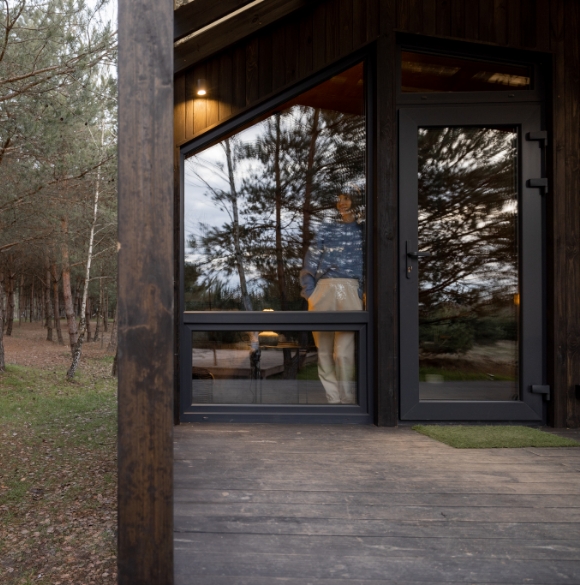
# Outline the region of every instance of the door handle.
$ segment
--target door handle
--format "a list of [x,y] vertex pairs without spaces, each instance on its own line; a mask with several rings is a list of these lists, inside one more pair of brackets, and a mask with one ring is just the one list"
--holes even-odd
[[433,255],[429,252],[407,252],[407,256],[412,259],[417,260],[420,258],[425,257],[430,257]]
[[405,243],[405,252],[407,260],[406,263],[406,268],[405,272],[407,280],[412,278],[411,277],[413,271],[413,267],[409,260],[409,259],[416,260],[423,257],[430,257],[433,255],[429,252],[409,251],[409,243],[407,240]]

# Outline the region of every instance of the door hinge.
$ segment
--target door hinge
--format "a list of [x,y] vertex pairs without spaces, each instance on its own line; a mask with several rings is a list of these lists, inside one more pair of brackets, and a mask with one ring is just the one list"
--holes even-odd
[[528,132],[526,136],[526,140],[531,141],[542,141],[545,147],[548,143],[548,132],[546,131],[538,131],[534,132]]
[[548,193],[548,190],[549,182],[547,178],[537,178],[535,179],[528,179],[526,185],[527,183],[527,187],[532,188],[540,188],[544,190],[544,193]]
[[[546,147],[548,143],[548,132],[544,130],[542,131],[528,132],[526,135],[526,141],[538,141],[542,150],[543,165],[542,163],[543,170],[541,174],[545,174],[545,170],[546,166],[545,162],[546,154]],[[544,177],[541,178],[529,179],[526,182],[527,187],[543,189],[543,194],[547,194],[549,185],[548,179]]]
[[551,400],[550,399],[550,386],[548,385],[532,385],[531,387],[531,391],[532,393],[544,395],[547,401]]

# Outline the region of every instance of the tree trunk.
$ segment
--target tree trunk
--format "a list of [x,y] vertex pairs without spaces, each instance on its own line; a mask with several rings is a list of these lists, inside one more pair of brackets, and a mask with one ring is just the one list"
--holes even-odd
[[3,279],[2,275],[0,275],[0,372],[5,372],[5,363],[4,340],[3,342],[4,334],[4,296],[5,298]]
[[76,321],[71,288],[71,278],[69,258],[68,240],[68,219],[66,216],[61,219],[61,225],[63,240],[61,245],[62,265],[62,272],[63,292],[65,308],[65,312],[67,320],[70,347],[72,353],[78,338],[78,330]]
[[97,308],[96,322],[95,331],[93,339],[93,343],[94,342],[98,341],[100,333],[101,316],[102,312],[103,304],[103,281],[102,276],[99,280],[99,300]]
[[64,342],[61,327],[60,310],[59,293],[58,276],[57,271],[56,262],[52,261],[50,266],[52,279],[53,301],[54,329],[55,327],[57,334],[57,339],[59,343],[64,345]]
[[[89,324],[90,318],[90,312],[85,319],[84,313],[87,309],[88,292],[90,281],[90,273],[93,254],[94,237],[96,224],[98,215],[98,207],[100,183],[100,175],[101,169],[99,166],[97,173],[93,206],[93,215],[90,232],[84,283],[82,299],[81,312],[80,330],[77,341],[73,349],[73,357],[71,365],[66,375],[67,380],[72,380],[78,367],[81,356],[84,333]],[[102,124],[101,148],[104,142],[104,120]],[[90,340],[90,332],[87,328],[87,340]]]
[[117,377],[117,371],[118,357],[118,353],[116,350],[115,354],[112,367],[112,373],[111,371],[112,376]]
[[117,306],[115,309],[114,317],[111,330],[111,334],[107,348],[107,352],[110,353],[116,352],[117,348]]
[[44,286],[45,314],[45,325],[47,329],[47,336],[46,340],[52,342],[53,340],[53,323],[54,317],[51,313],[51,309],[52,307],[50,290],[51,284],[51,278],[50,271],[47,261],[46,277],[46,286]]
[[[23,300],[25,295],[24,290],[24,275],[21,275],[19,287],[18,292],[18,323],[20,328],[22,321],[23,311],[26,304]],[[26,318],[25,312],[24,317]]]
[[85,305],[85,311],[84,309],[86,328],[86,337],[85,341],[88,343],[92,341],[91,336],[90,318],[91,312],[91,306],[90,298],[87,298]]
[[15,274],[11,270],[10,265],[8,269],[7,290],[7,299],[6,322],[6,336],[12,336],[14,318],[15,300],[14,296],[15,280]]
[[240,239],[240,231],[237,190],[236,190],[234,170],[234,158],[232,154],[230,140],[226,138],[224,145],[228,169],[228,175],[230,186],[230,201],[232,206],[234,251],[242,296],[245,311],[252,311],[253,309],[251,300],[248,291]]
[[[234,251],[242,296],[243,305],[246,311],[253,311],[253,306],[248,291],[240,239],[240,231],[237,190],[236,191],[234,168],[235,162],[232,154],[230,140],[226,139],[224,143],[225,150],[228,169],[228,175],[230,186],[230,201],[232,206],[233,224]],[[259,347],[259,339],[257,330],[250,333],[250,376],[252,380],[260,378],[260,359],[261,351]]]
[[31,323],[33,322],[34,304],[34,277],[33,275],[31,286],[30,301],[29,305],[30,307],[29,322]]
[[286,286],[285,269],[283,254],[282,229],[282,220],[281,216],[283,195],[282,191],[280,167],[280,149],[281,147],[280,114],[276,113],[276,132],[275,155],[274,163],[275,167],[275,235],[276,257],[276,269],[281,308],[283,311],[287,310]]
[[104,297],[104,305],[102,313],[103,321],[103,330],[106,334],[108,331],[108,294],[105,290]]

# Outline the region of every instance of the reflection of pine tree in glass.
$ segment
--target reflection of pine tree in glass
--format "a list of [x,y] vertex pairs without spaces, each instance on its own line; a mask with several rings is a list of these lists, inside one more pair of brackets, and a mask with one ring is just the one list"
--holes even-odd
[[516,133],[514,129],[440,127],[419,129],[419,213],[418,218],[419,250],[432,253],[431,257],[420,262],[419,296],[422,346],[432,352],[460,352],[468,350],[474,343],[492,343],[499,339],[513,338],[514,296],[517,292],[517,198]]
[[364,177],[364,118],[315,108],[295,106],[289,110],[273,116],[262,123],[263,132],[254,143],[246,146],[246,156],[259,163],[254,172],[244,179],[244,191],[248,200],[247,223],[255,235],[252,257],[265,285],[264,293],[272,306],[283,310],[303,308],[298,277],[306,251],[319,224],[331,210],[335,210],[335,197],[347,182],[360,182]]
[[[240,264],[247,279],[251,274],[254,295],[261,296],[261,302],[253,302],[253,309],[270,308],[288,310],[304,310],[298,277],[306,251],[318,226],[335,207],[335,197],[347,183],[364,184],[365,168],[365,130],[364,117],[301,106],[294,106],[268,118],[255,127],[252,142],[242,142],[245,133],[231,139],[233,163],[236,169],[236,181],[227,180],[229,188],[220,188],[206,182],[207,194],[218,208],[227,211],[232,220],[221,225],[201,225],[201,233],[196,239],[195,246],[205,259],[197,264],[202,279],[207,283],[218,273],[240,275]],[[223,163],[217,163],[217,169],[222,175],[222,182],[228,173],[225,158]],[[234,202],[237,210],[239,240],[235,242]],[[247,304],[240,299],[239,308],[247,310]],[[203,153],[192,160],[199,163],[203,158]],[[245,297],[253,297],[249,290]]]

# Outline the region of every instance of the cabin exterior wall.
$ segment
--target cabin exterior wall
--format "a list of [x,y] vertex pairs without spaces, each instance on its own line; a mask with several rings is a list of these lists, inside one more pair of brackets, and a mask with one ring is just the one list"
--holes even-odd
[[[553,391],[549,409],[549,423],[559,428],[580,426],[580,295],[580,90],[580,4],[575,0],[336,0],[326,0],[312,4],[197,63],[175,77],[174,93],[175,195],[179,203],[179,150],[180,146],[354,52],[368,46],[374,62],[376,86],[375,153],[380,164],[374,164],[375,206],[374,232],[375,244],[375,344],[376,422],[380,425],[397,425],[398,366],[397,283],[397,171],[395,86],[397,34],[417,34],[427,45],[432,38],[465,41],[476,45],[537,52],[551,59],[551,77],[546,84],[547,127],[550,134],[548,170],[551,186],[547,201],[547,331],[548,379]],[[194,100],[194,85],[197,78],[205,78],[212,93],[212,100]],[[179,220],[175,215],[175,247],[179,251]]]

